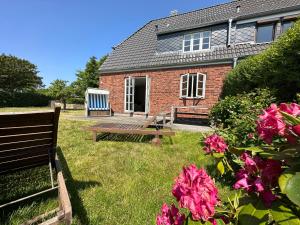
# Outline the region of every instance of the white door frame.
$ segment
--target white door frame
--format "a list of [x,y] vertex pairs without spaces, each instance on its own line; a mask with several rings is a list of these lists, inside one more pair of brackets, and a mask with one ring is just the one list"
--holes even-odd
[[[147,74],[145,77],[132,77],[130,76],[125,78],[124,83],[124,112],[130,112],[130,113],[134,112],[134,103],[135,91],[134,93],[135,85],[135,79],[144,78],[146,83],[145,86],[145,112],[147,115],[150,111],[150,84],[151,80]],[[127,101],[127,95],[131,96],[132,94],[132,101],[130,102]],[[130,92],[131,90],[131,93],[127,93],[129,89]],[[132,107],[130,107],[130,104],[132,104]],[[132,109],[132,110],[129,109],[133,108]]]
[[[125,77],[124,84],[124,111],[127,112],[134,112],[134,95],[135,79],[130,76],[126,78]],[[127,96],[129,96],[129,101],[127,103]],[[130,101],[131,98],[132,101]],[[129,94],[128,92],[129,90]]]
[[148,114],[149,114],[150,110],[150,91],[151,83],[151,79],[147,74],[146,77],[146,88],[145,92],[146,90],[145,97],[145,113]]

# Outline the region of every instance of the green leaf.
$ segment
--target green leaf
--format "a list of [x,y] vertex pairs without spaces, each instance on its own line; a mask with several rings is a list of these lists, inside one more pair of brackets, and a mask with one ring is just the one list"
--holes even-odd
[[225,173],[225,169],[224,165],[222,161],[219,161],[217,165],[217,168],[221,175],[223,175]]
[[224,221],[221,219],[216,219],[216,221],[217,225],[225,225]]
[[[197,225],[204,224],[199,221],[193,221],[192,219],[188,218],[186,224],[187,225]],[[210,225],[211,225],[211,224],[210,223]]]
[[269,211],[260,200],[256,201],[257,202],[246,204],[248,205],[243,206],[239,214],[239,224],[242,225],[263,225],[267,224],[269,216],[268,217]]
[[280,189],[283,194],[286,194],[286,186],[290,178],[294,176],[295,173],[290,170],[287,170],[283,172],[279,178],[278,181]]
[[297,125],[300,124],[300,119],[297,118],[285,112],[281,111],[281,113],[284,117],[285,120],[289,122],[289,123],[293,125]]
[[265,150],[263,149],[262,148],[257,146],[252,146],[254,147],[240,148],[235,148],[236,150],[245,151],[249,151],[257,153],[262,152]]
[[213,153],[213,157],[216,158],[220,158],[224,157],[224,153]]
[[271,214],[273,219],[276,223],[278,225],[300,225],[300,221],[298,217],[292,212],[292,210],[283,205],[280,201],[276,201],[272,203],[272,208],[270,211]]
[[288,198],[294,203],[299,206],[300,206],[300,193],[299,189],[300,185],[300,174],[298,171],[294,176],[290,178],[285,188],[285,192],[286,192]]

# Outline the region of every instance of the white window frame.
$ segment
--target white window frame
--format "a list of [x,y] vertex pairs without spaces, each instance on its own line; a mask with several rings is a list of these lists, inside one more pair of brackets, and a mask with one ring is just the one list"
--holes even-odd
[[[211,38],[212,34],[211,30],[203,30],[205,31],[190,33],[188,33],[184,35],[182,45],[182,51],[185,53],[201,51],[207,51],[211,49]],[[203,36],[204,32],[209,32],[209,47],[207,49],[203,49]],[[197,40],[199,38],[195,39],[194,39],[194,35],[196,34],[200,34],[199,45],[199,50],[193,50],[194,46],[194,40]],[[185,46],[186,36],[187,36],[190,35],[191,37],[191,39],[189,39],[190,43],[190,49],[189,51],[185,51]]]
[[[203,99],[205,98],[206,86],[206,74],[200,73],[189,73],[181,75],[180,80],[180,98],[189,99],[194,99],[198,98],[199,99]],[[190,81],[189,81],[192,77],[192,88],[191,93],[195,92],[194,91],[193,89],[194,87],[193,83],[194,81],[193,76],[196,76],[196,92],[195,96],[188,96],[189,94],[189,85]],[[198,86],[199,82],[200,76],[203,76],[202,95],[198,95],[198,90],[200,87]],[[186,95],[182,95],[183,89],[183,79],[186,75],[187,79],[187,84],[186,91]]]

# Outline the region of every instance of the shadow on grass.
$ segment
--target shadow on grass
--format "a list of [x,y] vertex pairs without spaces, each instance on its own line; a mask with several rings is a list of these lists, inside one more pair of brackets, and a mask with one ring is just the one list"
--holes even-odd
[[[12,173],[0,176],[0,203],[2,204],[33,194],[51,187],[49,171],[49,166],[43,166]],[[73,215],[77,216],[80,223],[84,225],[90,224],[90,222],[78,191],[96,186],[102,186],[98,181],[82,181],[74,180],[71,173],[65,158],[60,148],[58,146],[57,151],[58,155],[63,168],[63,173],[66,180],[68,192],[70,196],[73,211]],[[38,206],[36,208],[43,203],[45,203],[49,200],[57,200],[58,192],[55,190],[11,205],[10,205],[0,209],[0,224],[12,224],[9,220],[14,218],[13,214],[17,215],[19,211],[23,213],[33,206]],[[33,212],[24,213],[25,218],[31,219],[33,215]],[[38,210],[38,214],[44,213]],[[56,207],[58,207],[58,200]]]
[[87,212],[83,204],[82,198],[80,197],[79,192],[79,191],[84,189],[89,188],[96,186],[102,186],[101,182],[95,181],[80,181],[74,180],[70,171],[69,167],[60,147],[57,148],[57,153],[58,155],[63,168],[63,173],[66,180],[66,183],[69,195],[70,195],[71,201],[72,206],[73,216],[77,216],[81,224],[85,225],[89,225],[90,221],[88,217]]
[[97,141],[107,141],[124,142],[132,142],[139,143],[137,142],[144,143],[148,143],[155,137],[152,135],[145,135],[127,134],[116,134],[105,133],[97,135]]

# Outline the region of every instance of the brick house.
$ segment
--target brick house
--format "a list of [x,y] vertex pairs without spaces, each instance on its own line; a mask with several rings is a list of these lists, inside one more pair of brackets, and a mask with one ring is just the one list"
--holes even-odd
[[150,21],[121,43],[115,47],[100,69],[100,77],[99,88],[110,90],[110,101],[112,109],[116,113],[153,114],[162,111],[170,111],[171,106],[206,106],[211,107],[218,101],[224,80],[229,71],[242,59],[248,56],[257,54],[264,50],[283,32],[290,27],[300,13],[300,0],[239,0],[181,14],[174,13],[168,17]]

